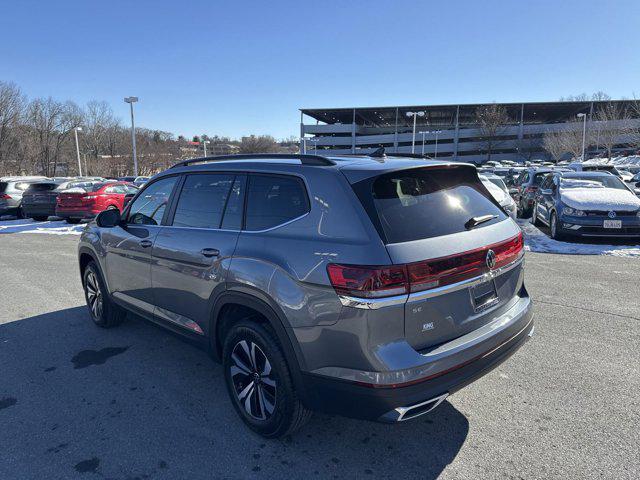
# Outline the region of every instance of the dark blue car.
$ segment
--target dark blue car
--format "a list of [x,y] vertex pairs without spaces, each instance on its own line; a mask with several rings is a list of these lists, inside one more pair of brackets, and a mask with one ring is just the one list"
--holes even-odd
[[534,200],[532,219],[534,225],[549,225],[551,237],[555,239],[561,239],[567,236],[598,237],[634,237],[640,239],[640,199],[618,177],[606,172],[553,172],[545,178],[536,193]]

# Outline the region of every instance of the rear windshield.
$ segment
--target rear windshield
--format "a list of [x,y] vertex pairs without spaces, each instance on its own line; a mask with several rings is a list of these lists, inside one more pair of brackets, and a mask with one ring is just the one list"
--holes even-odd
[[479,180],[473,168],[426,168],[403,170],[382,175],[372,180],[366,180],[354,185],[355,190],[376,226],[387,243],[399,243],[452,234],[465,231],[471,219],[489,215],[495,217],[475,227],[480,228],[505,220],[506,215],[499,207]]
[[37,183],[31,185],[28,190],[30,192],[35,192],[50,191],[55,189],[59,186],[58,185],[57,183]]
[[6,191],[8,184],[7,182],[0,182],[0,193],[4,193]]
[[548,172],[544,172],[535,174],[533,181],[533,184],[537,186],[540,186],[543,181],[550,172],[546,171]]

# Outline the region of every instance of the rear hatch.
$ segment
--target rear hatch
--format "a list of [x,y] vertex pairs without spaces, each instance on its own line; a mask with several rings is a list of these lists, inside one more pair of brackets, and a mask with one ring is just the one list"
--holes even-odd
[[86,197],[87,193],[83,188],[72,188],[74,189],[65,190],[59,194],[57,200],[58,206],[65,208],[72,207],[80,207],[84,205],[83,199]]
[[31,185],[23,195],[23,204],[55,204],[58,193],[55,189],[60,185],[57,183],[52,183],[48,182],[46,183],[36,183]]
[[405,337],[416,350],[428,349],[470,332],[490,322],[507,310],[517,301],[522,282],[522,268],[520,260],[524,252],[522,234],[518,226],[505,214],[479,179],[474,166],[460,164],[435,165],[405,168],[362,178],[362,172],[343,171],[348,179],[354,179],[352,186],[385,244],[397,275],[404,278],[408,300],[405,305]]

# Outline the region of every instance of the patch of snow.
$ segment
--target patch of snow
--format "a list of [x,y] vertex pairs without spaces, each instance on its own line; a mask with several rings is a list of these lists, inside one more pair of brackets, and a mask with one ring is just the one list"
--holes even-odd
[[559,241],[552,239],[532,224],[529,219],[518,219],[518,224],[522,228],[525,239],[525,250],[540,253],[568,254],[579,255],[604,255],[626,257],[636,257],[640,258],[640,245],[636,246],[630,245],[616,245],[594,244]]
[[71,225],[62,220],[38,222],[30,219],[23,219],[21,220],[16,220],[0,221],[0,234],[27,233],[62,235],[80,235],[85,228],[84,224]]
[[611,188],[587,188],[577,188],[561,189],[561,196],[562,202],[572,208],[580,210],[614,210],[635,211],[640,209],[640,199],[631,192],[626,190]]

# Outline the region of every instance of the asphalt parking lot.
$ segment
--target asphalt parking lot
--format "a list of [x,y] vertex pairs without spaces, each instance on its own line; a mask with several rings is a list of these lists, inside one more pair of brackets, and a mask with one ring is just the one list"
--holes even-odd
[[384,425],[317,414],[302,432],[285,440],[267,441],[246,430],[228,400],[220,368],[199,348],[146,322],[132,317],[116,330],[94,328],[85,309],[76,262],[77,235],[0,234],[0,479],[62,478],[282,478],[600,478],[639,478],[640,468],[640,258],[527,253],[527,284],[536,306],[536,332],[533,340],[501,367],[455,395],[428,416],[398,425]]

